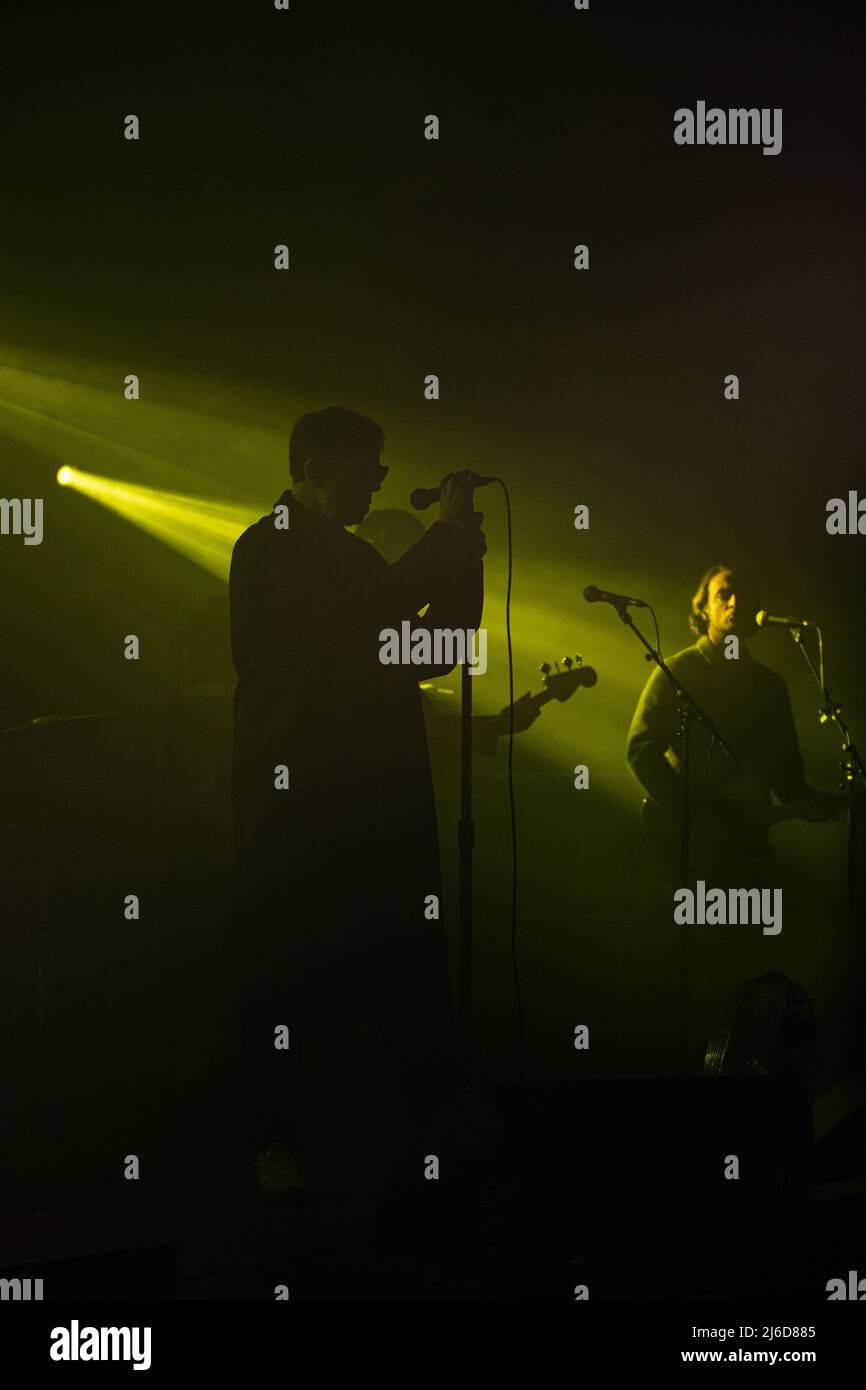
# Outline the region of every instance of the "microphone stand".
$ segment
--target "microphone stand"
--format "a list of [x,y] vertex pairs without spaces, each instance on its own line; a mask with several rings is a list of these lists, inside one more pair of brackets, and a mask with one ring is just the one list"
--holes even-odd
[[[839,715],[843,706],[832,699],[829,688],[824,681],[823,658],[820,673],[816,668],[812,658],[804,643],[802,627],[790,628],[792,638],[802,654],[820,692],[823,702],[818,713],[819,722],[824,724],[831,720],[835,724],[841,738],[842,752],[840,766],[844,788],[848,796],[847,893],[849,908],[853,909],[857,906],[858,868],[857,852],[858,848],[859,817],[863,813],[857,802],[857,787],[862,788],[866,782],[866,769],[846,725]],[[820,645],[823,641],[820,630],[816,627]]]
[[711,753],[718,746],[736,766],[740,766],[740,760],[730,745],[724,740],[712,720],[693,698],[667,665],[658,649],[654,648],[634,623],[625,603],[613,604],[623,624],[627,625],[647,650],[646,660],[653,660],[662,671],[676,695],[679,713],[679,729],[682,753],[681,760],[680,854],[679,869],[682,884],[689,882],[692,874],[690,849],[691,835],[690,762],[690,733],[693,720],[698,719],[708,731],[712,739]]
[[[457,832],[459,889],[457,1002],[456,1015],[456,1041],[458,1061],[462,1068],[464,1085],[471,1082],[472,1029],[472,967],[474,822],[472,816],[472,772],[473,750],[472,721],[472,681],[469,664],[470,653],[466,651],[466,659],[461,665],[461,703],[460,808]],[[423,508],[441,497],[441,488],[429,490],[418,490],[409,498],[413,506]],[[508,506],[507,488],[500,478],[472,475],[472,489],[494,482],[502,482]],[[509,565],[510,561],[510,512],[509,508]]]
[[[456,1018],[456,1044],[458,1061],[462,1069],[464,1085],[471,1083],[472,1043],[472,975],[474,823],[472,815],[472,774],[473,752],[472,717],[472,682],[469,663],[471,653],[466,651],[466,659],[461,665],[461,700],[460,807],[457,831],[459,888],[457,997]],[[502,479],[474,477],[473,488]],[[423,493],[418,501],[414,493],[410,499],[413,506],[428,505]],[[430,502],[440,497],[440,489],[435,489],[428,498]]]
[[[691,862],[691,828],[692,812],[690,782],[690,737],[692,725],[695,719],[699,720],[711,735],[710,759],[717,745],[736,766],[740,766],[740,760],[732,748],[722,737],[712,720],[698,704],[666,664],[659,650],[653,647],[636,625],[627,610],[627,602],[613,604],[623,623],[631,629],[647,651],[645,660],[654,662],[664,674],[676,696],[679,715],[679,734],[681,751],[680,768],[680,834],[679,883],[684,886],[691,882],[693,876]],[[690,1018],[691,938],[687,924],[684,928],[682,951],[681,992],[682,1026],[681,1040],[682,1054],[688,1066],[690,1059],[691,1022]],[[709,767],[709,759],[704,772],[705,777]]]
[[465,1084],[470,1081],[472,1038],[471,1033],[472,1011],[472,926],[474,823],[472,817],[472,680],[467,659],[461,666],[461,713],[460,806],[458,826],[459,901],[458,946],[457,1048]]

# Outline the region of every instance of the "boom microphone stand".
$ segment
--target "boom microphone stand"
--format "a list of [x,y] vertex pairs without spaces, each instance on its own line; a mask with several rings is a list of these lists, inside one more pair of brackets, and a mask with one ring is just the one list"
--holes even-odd
[[[679,713],[679,731],[681,752],[680,773],[681,798],[680,807],[680,833],[679,884],[685,887],[693,878],[691,859],[691,828],[692,812],[690,778],[690,735],[693,722],[697,718],[711,735],[710,759],[718,746],[737,767],[740,761],[733,749],[722,737],[712,720],[693,698],[667,665],[658,649],[653,647],[636,625],[627,610],[628,599],[612,603],[622,622],[629,627],[648,652],[644,660],[653,661],[664,674],[676,696]],[[691,953],[691,935],[687,925],[683,929],[680,981],[681,1009],[681,1043],[684,1058],[690,1061],[691,1023],[690,1013]],[[709,758],[703,776],[709,769]]]
[[681,884],[687,884],[692,876],[690,847],[691,837],[690,758],[690,733],[693,720],[698,719],[712,736],[711,754],[718,746],[736,766],[740,766],[740,760],[732,748],[722,737],[713,721],[697,703],[667,665],[658,649],[654,648],[637,627],[628,611],[626,602],[613,604],[623,624],[627,625],[647,650],[646,661],[654,661],[664,674],[674,691],[678,702],[682,754],[681,761],[680,856],[679,866]]

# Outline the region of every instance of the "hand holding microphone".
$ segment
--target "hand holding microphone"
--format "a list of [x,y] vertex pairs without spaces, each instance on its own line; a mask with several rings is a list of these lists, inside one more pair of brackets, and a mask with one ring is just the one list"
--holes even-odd
[[447,475],[442,481],[438,490],[440,506],[439,519],[443,524],[463,527],[467,525],[473,515],[474,491],[473,479],[477,475],[466,470]]
[[410,494],[410,505],[417,510],[425,510],[436,502],[441,500],[443,487],[451,479],[460,477],[465,480],[470,489],[485,486],[495,481],[499,481],[495,476],[479,475],[470,470],[463,470],[462,472],[446,475],[441,484],[435,488],[417,488]]
[[[479,485],[479,476],[467,470],[446,475],[437,490],[429,490],[438,492],[440,505],[439,522],[461,533],[461,541],[469,558],[480,561],[487,548],[481,525],[484,515],[473,510],[474,488]],[[413,505],[418,505],[415,501],[416,494],[413,493]]]

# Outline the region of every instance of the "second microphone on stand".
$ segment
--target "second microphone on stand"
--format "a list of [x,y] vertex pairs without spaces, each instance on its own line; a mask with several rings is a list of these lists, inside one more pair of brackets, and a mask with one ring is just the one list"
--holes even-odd
[[650,605],[644,601],[637,598],[609,591],[590,585],[583,590],[583,598],[589,603],[606,602],[618,607],[634,606],[641,607],[649,607]]

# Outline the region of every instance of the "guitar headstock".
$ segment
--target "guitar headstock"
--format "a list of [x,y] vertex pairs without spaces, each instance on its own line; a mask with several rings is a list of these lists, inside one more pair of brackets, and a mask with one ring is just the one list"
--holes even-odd
[[583,666],[583,657],[577,654],[574,658],[566,656],[562,660],[562,665],[565,669],[560,670],[558,661],[554,663],[556,670],[552,670],[551,666],[545,662],[540,667],[545,688],[552,697],[564,703],[580,686],[591,687],[597,683],[597,672],[590,666]]

